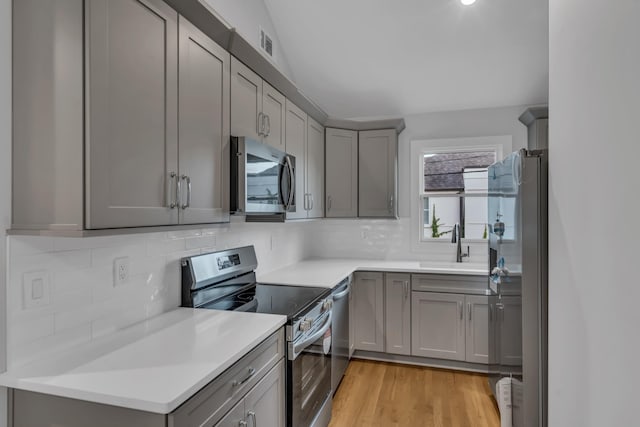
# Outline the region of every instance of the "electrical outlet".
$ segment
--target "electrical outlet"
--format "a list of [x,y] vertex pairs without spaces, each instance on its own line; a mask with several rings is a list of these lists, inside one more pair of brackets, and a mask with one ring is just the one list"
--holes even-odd
[[47,271],[39,271],[35,272],[23,273],[23,308],[27,309],[49,305],[51,301],[50,293],[49,277]]
[[114,267],[113,282],[114,286],[122,285],[128,282],[129,278],[129,274],[130,266],[129,257],[124,257],[114,258]]

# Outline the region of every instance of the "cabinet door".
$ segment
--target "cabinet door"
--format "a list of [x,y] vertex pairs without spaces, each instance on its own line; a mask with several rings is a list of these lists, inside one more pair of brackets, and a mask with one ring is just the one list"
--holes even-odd
[[282,360],[245,396],[245,418],[250,426],[271,427],[284,427],[286,422],[285,407],[285,373],[284,360]]
[[[240,427],[242,421],[248,422],[245,416],[245,401],[241,400],[219,421],[213,427]],[[204,424],[205,427],[209,424]]]
[[387,273],[385,276],[385,352],[406,355],[411,355],[411,301],[410,274],[395,274]]
[[357,217],[358,199],[358,133],[354,131],[326,128],[326,165],[325,169],[326,183],[326,217]]
[[286,153],[285,131],[286,99],[283,95],[265,81],[263,81],[262,111],[265,116],[265,131],[263,141],[268,144]]
[[177,133],[177,70],[177,13],[161,0],[88,0],[86,14],[88,50],[87,108],[86,179],[86,226],[90,229],[177,224],[179,210],[171,207],[170,174],[178,172]]
[[307,121],[307,160],[306,164],[307,170],[307,183],[306,187],[308,218],[321,218],[324,214],[324,186],[325,154],[324,127],[308,116]]
[[262,79],[255,73],[234,57],[231,57],[231,134],[235,136],[242,136],[261,141],[262,135],[261,123],[262,111]]
[[182,17],[180,17],[179,35],[180,39],[179,74],[179,173],[181,181],[180,223],[208,223],[228,221],[229,215],[228,210],[229,148],[230,54],[223,49]]
[[349,295],[349,359],[351,359],[355,350],[355,317],[354,296],[354,292],[353,288]]
[[412,299],[412,355],[455,360],[465,360],[464,295],[424,292],[413,292]]
[[306,165],[306,161],[307,116],[305,112],[288,100],[286,100],[286,111],[285,134],[287,153],[295,157],[295,194],[296,212],[287,212],[287,219],[298,219],[307,217],[307,197],[305,197]]
[[396,217],[396,209],[397,143],[397,134],[394,128],[389,130],[363,131],[359,133],[359,158],[358,169],[359,173],[358,216],[363,217]]
[[499,330],[499,351],[500,365],[518,367],[522,366],[522,310],[521,297],[515,296],[505,296],[497,303],[497,310]]
[[489,355],[489,302],[487,296],[476,296],[468,295],[465,297],[466,309],[466,361],[470,362],[487,364]]
[[383,273],[364,272],[354,274],[355,281],[353,286],[354,316],[355,349],[380,352],[384,352],[384,292]]

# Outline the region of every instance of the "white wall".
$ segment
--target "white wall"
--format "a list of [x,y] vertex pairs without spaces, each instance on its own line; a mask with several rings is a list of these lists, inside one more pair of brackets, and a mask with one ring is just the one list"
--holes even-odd
[[[5,298],[6,276],[6,235],[5,230],[9,228],[10,222],[10,214],[11,150],[11,0],[0,0],[0,372],[4,371],[6,360],[6,308]],[[5,389],[0,387],[0,427],[6,426],[6,398]]]
[[549,322],[549,427],[579,426],[584,427],[638,425],[638,385],[640,381],[638,329],[640,325],[640,294],[637,244],[640,234],[638,226],[637,173],[640,144],[638,121],[640,114],[640,51],[637,44],[640,39],[640,2],[633,0],[608,1],[550,0],[550,103]]
[[259,28],[262,27],[272,39],[274,45],[273,56],[272,60],[280,71],[291,80],[295,82],[294,77],[281,46],[276,30],[271,17],[265,5],[263,0],[205,0],[213,10],[240,34],[261,53],[265,52],[260,49],[260,32]]

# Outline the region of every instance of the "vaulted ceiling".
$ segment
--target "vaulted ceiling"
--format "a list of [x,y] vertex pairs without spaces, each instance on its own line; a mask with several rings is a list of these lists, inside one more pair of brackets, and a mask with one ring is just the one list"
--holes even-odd
[[548,99],[548,0],[479,0],[471,6],[464,6],[457,0],[264,0],[275,27],[294,80],[300,89],[333,117],[352,118],[402,116],[425,112],[546,103]]

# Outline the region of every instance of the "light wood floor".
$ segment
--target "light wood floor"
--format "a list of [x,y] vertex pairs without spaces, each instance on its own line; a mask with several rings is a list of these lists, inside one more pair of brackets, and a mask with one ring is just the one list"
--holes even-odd
[[354,426],[373,427],[499,427],[500,423],[497,408],[493,400],[485,375],[447,370],[360,360],[352,360],[333,401],[332,421],[328,427],[350,427]]

